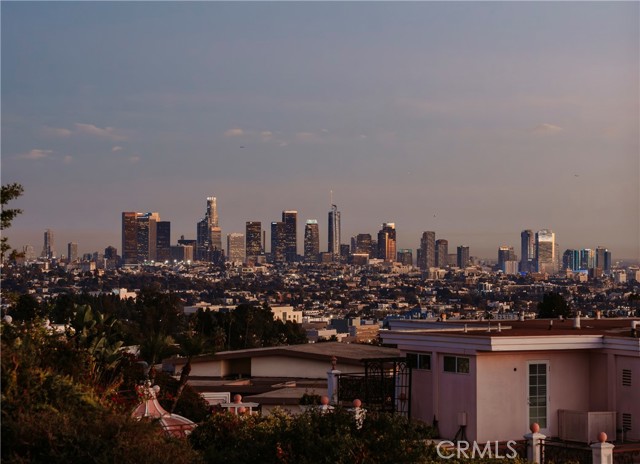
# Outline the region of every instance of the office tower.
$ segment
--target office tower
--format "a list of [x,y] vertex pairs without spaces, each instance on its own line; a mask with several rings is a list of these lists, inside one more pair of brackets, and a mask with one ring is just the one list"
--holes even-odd
[[122,256],[123,264],[137,264],[137,219],[138,213],[134,212],[122,212]]
[[69,242],[67,246],[67,256],[68,262],[73,262],[77,260],[78,258],[78,244],[74,242]]
[[262,237],[262,227],[260,221],[246,221],[246,263],[253,263],[257,262],[258,258],[263,252]]
[[332,203],[331,208],[328,214],[328,253],[331,254],[334,261],[338,261],[340,256],[341,226],[340,212],[338,210],[336,205]]
[[467,246],[458,246],[457,249],[457,266],[460,268],[465,268],[469,263],[470,258],[470,254],[469,247]]
[[514,247],[506,246],[500,246],[498,250],[498,267],[504,271],[505,267],[505,263],[509,261],[516,261],[516,256],[514,251]]
[[448,241],[444,239],[440,239],[436,241],[435,260],[436,258],[436,267],[441,268],[446,268],[448,265]]
[[535,247],[536,251],[535,264],[535,268],[536,272],[554,274],[557,269],[555,234],[550,230],[544,229],[536,232],[535,237]]
[[306,221],[304,236],[304,261],[310,263],[318,262],[320,250],[319,233],[319,228],[318,221],[314,219]]
[[521,249],[520,272],[529,272],[533,271],[533,264],[535,257],[534,235],[531,230],[523,230],[521,233]]
[[26,244],[28,245],[23,246],[22,251],[23,254],[26,261],[32,261],[36,259],[35,248],[31,245]]
[[217,202],[216,197],[207,197],[207,205],[205,218],[207,219],[209,227],[219,227],[218,219]]
[[383,223],[382,228],[378,233],[378,258],[391,263],[396,257],[396,234],[395,223]]
[[271,262],[276,263],[281,263],[285,262],[286,256],[286,241],[285,222],[271,222]]
[[105,259],[115,261],[118,259],[117,250],[118,249],[112,246],[107,246],[104,251],[104,255]]
[[420,242],[420,260],[418,264],[421,270],[427,270],[431,268],[436,266],[436,262],[435,255],[436,252],[435,247],[436,247],[435,232],[431,231],[425,231],[422,235]]
[[171,260],[171,237],[170,239],[171,231],[171,225],[170,221],[157,221],[156,224],[156,261],[163,262]]
[[221,257],[223,257],[222,248],[222,233],[218,221],[218,214],[216,197],[207,197],[207,201],[205,217],[197,223],[196,246],[196,259],[203,261],[213,261],[220,262]]
[[412,250],[410,249],[400,249],[397,254],[397,261],[404,265],[408,266],[412,266],[413,264],[413,257]]
[[240,264],[244,262],[245,256],[245,235],[241,233],[232,233],[227,235],[227,260],[235,264]]
[[158,212],[148,212],[146,213],[138,213],[136,217],[136,236],[137,262],[142,263],[148,261],[153,261],[157,260],[157,250],[156,246],[157,234],[157,223],[160,219]]
[[356,242],[355,253],[362,254],[368,254],[370,258],[373,258],[372,239],[371,234],[358,234],[356,237]]
[[586,248],[588,249],[580,249],[580,269],[587,270],[596,268],[596,254],[595,250]]
[[605,247],[599,246],[598,246],[595,251],[595,267],[604,271],[608,270],[605,265],[606,261],[606,255],[608,251]]
[[604,264],[603,268],[604,272],[610,272],[612,268],[612,256],[611,251],[607,250],[606,250],[604,254]]
[[282,222],[284,223],[285,231],[285,258],[286,262],[293,262],[297,261],[297,211],[282,211]]
[[55,249],[54,244],[53,231],[47,228],[44,233],[44,243],[41,255],[42,258],[46,259],[50,259],[55,258]]
[[568,249],[563,253],[562,260],[562,269],[565,270],[578,271],[580,268],[580,254],[579,250],[572,249]]
[[340,261],[343,262],[347,262],[349,257],[350,252],[350,248],[349,244],[340,244]]

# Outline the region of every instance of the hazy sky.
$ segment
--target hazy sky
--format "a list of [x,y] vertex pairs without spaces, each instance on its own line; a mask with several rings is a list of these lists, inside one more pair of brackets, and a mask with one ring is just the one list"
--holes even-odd
[[196,223],[205,213],[206,196],[217,196],[222,233],[244,232],[245,220],[262,221],[265,229],[286,210],[298,210],[299,252],[306,219],[320,220],[321,250],[326,250],[330,189],[341,212],[343,244],[355,233],[377,233],[382,222],[396,222],[399,248],[418,248],[421,231],[435,230],[437,238],[448,238],[450,250],[462,244],[471,246],[471,255],[495,258],[500,244],[518,247],[521,229],[553,229],[561,249],[608,247],[615,258],[639,256],[640,226],[639,100],[639,2],[611,2],[313,2],[77,2],[1,2],[2,29],[2,183],[21,182],[26,194],[12,205],[25,210],[6,233],[15,248],[30,243],[40,253],[45,228],[54,230],[57,252],[66,254],[66,242],[77,241],[81,253],[112,245],[121,250],[121,211],[156,211],[172,224],[172,242],[182,234],[195,239]]

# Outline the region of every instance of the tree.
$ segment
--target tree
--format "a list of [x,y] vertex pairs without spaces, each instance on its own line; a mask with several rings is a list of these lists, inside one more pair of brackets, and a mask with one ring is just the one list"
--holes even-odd
[[544,295],[542,302],[538,303],[538,318],[547,318],[568,317],[570,312],[569,306],[563,296],[554,292],[552,292]]
[[[1,208],[1,230],[4,230],[10,227],[13,220],[17,215],[22,213],[22,209],[13,208],[11,209],[5,208],[9,201],[17,198],[23,194],[23,186],[17,183],[12,183],[14,184],[2,185],[0,198]],[[4,235],[1,239],[0,250],[0,260],[3,260],[5,253],[11,249],[7,242],[8,238]]]

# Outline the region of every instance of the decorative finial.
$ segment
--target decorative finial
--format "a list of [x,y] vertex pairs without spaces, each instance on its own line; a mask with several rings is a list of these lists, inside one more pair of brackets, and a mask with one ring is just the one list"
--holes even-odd
[[598,440],[601,444],[602,443],[606,442],[607,438],[608,438],[606,433],[604,432],[600,432],[598,436]]
[[530,429],[532,433],[538,433],[540,430],[540,426],[539,424],[534,422],[534,423],[531,424]]

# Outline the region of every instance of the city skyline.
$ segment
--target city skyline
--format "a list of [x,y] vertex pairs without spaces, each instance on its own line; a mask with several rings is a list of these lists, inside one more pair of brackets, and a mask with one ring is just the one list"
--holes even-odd
[[500,245],[521,249],[520,231],[551,229],[561,250],[606,247],[618,258],[639,259],[640,226],[638,81],[639,3],[461,3],[132,3],[2,3],[2,183],[20,182],[26,190],[11,206],[25,210],[5,233],[14,248],[29,244],[40,250],[44,229],[53,230],[58,244],[78,243],[78,254],[120,246],[122,211],[158,211],[163,220],[171,222],[172,246],[181,235],[194,240],[206,197],[216,196],[221,234],[244,233],[246,221],[260,221],[265,229],[285,211],[298,211],[298,254],[306,219],[319,220],[321,251],[328,241],[325,219],[331,207],[330,190],[341,214],[341,244],[360,233],[377,234],[383,222],[397,225],[397,249],[418,250],[422,233],[429,230],[448,241],[450,251],[468,245],[472,256],[495,258]]

